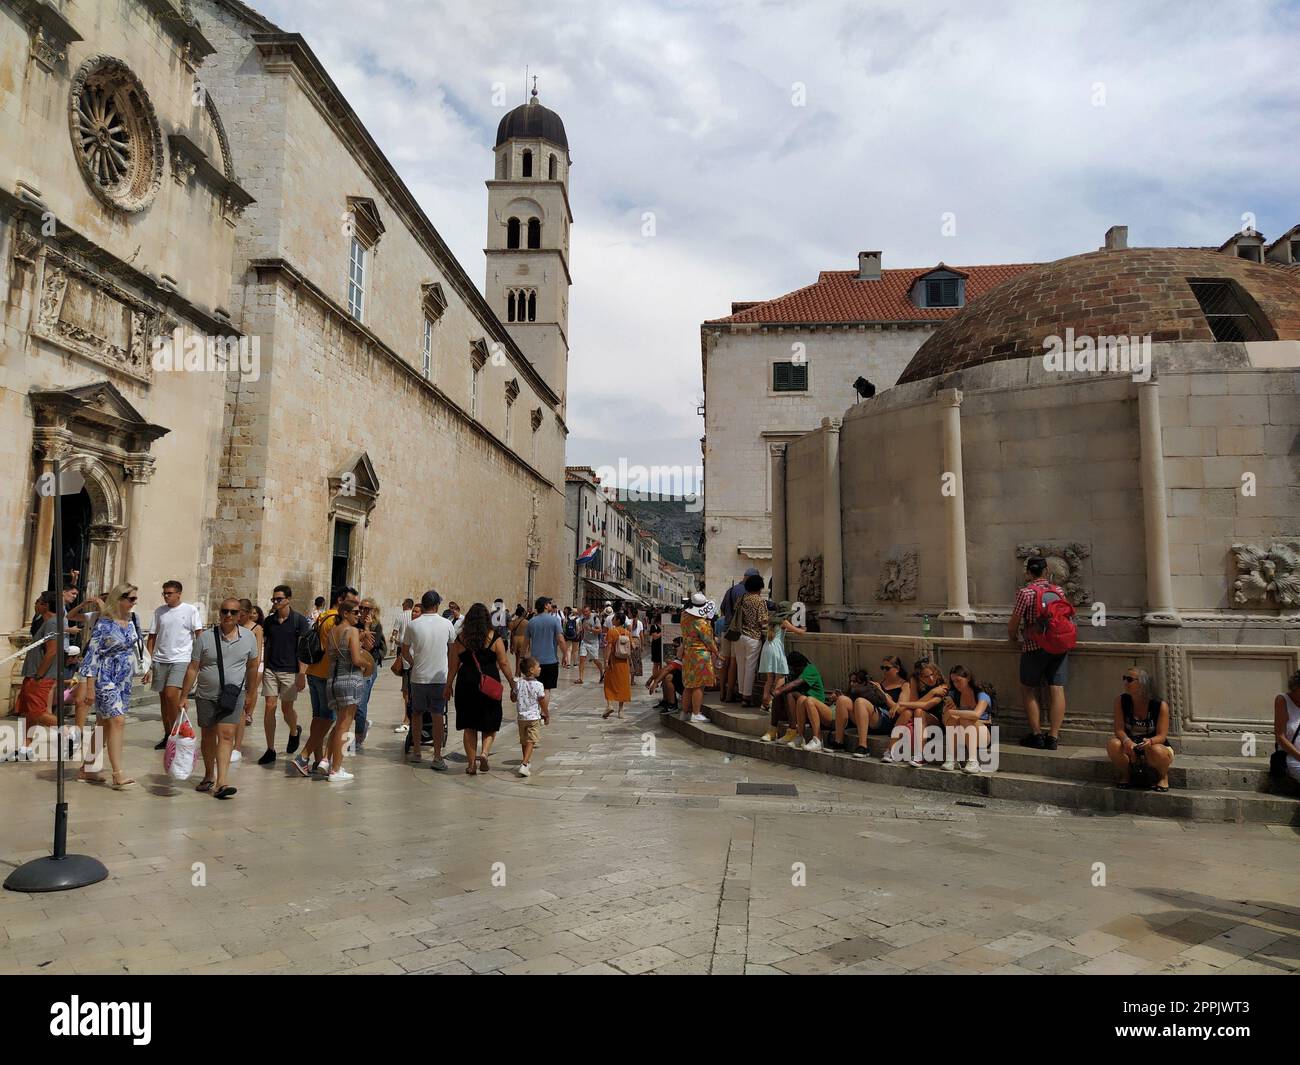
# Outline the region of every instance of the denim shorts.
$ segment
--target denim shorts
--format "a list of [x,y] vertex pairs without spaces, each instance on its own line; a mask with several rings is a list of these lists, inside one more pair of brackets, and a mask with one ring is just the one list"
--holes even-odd
[[1033,688],[1045,684],[1064,687],[1068,679],[1068,654],[1053,655],[1039,648],[1021,653],[1019,665],[1019,680],[1022,685]]

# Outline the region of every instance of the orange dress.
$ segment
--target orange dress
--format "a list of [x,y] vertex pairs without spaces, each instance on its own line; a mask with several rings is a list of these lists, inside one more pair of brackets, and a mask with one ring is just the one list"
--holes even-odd
[[[631,682],[630,659],[620,659],[611,655],[609,666],[606,670],[604,678],[604,698],[609,702],[627,703],[631,701]],[[631,635],[626,628],[615,626],[606,632],[607,647],[615,647],[620,635],[627,635],[631,640]]]

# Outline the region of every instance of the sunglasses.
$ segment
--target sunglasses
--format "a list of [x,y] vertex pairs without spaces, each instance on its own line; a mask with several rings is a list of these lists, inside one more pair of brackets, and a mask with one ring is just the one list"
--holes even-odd
[[128,595],[127,596],[123,596],[120,598],[126,601],[133,602],[138,601],[138,596],[134,595]]
[[287,597],[272,597],[271,602],[272,604],[276,604],[281,603],[287,601]]
[[221,616],[236,616],[242,612],[240,609],[227,609],[221,608],[219,612]]
[[1139,678],[1131,676],[1125,675],[1122,679],[1124,683],[1138,683]]

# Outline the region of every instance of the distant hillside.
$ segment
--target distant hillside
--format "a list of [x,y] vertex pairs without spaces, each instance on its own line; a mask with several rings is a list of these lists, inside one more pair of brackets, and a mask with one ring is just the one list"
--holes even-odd
[[687,511],[685,499],[676,498],[656,501],[638,501],[628,500],[623,503],[636,520],[659,540],[661,558],[692,571],[702,570],[698,555],[698,545],[695,558],[688,562],[681,557],[680,544],[684,540],[697,545],[703,529],[703,510]]

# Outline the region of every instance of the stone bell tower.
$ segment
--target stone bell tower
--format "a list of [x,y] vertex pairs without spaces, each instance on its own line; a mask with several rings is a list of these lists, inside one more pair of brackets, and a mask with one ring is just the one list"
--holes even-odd
[[548,385],[559,395],[562,413],[566,404],[568,348],[568,302],[571,279],[569,261],[571,214],[568,196],[570,159],[565,128],[559,116],[539,103],[535,80],[530,100],[507,113],[499,124],[495,145],[495,178],[488,181],[487,273],[485,291],[487,301]]

